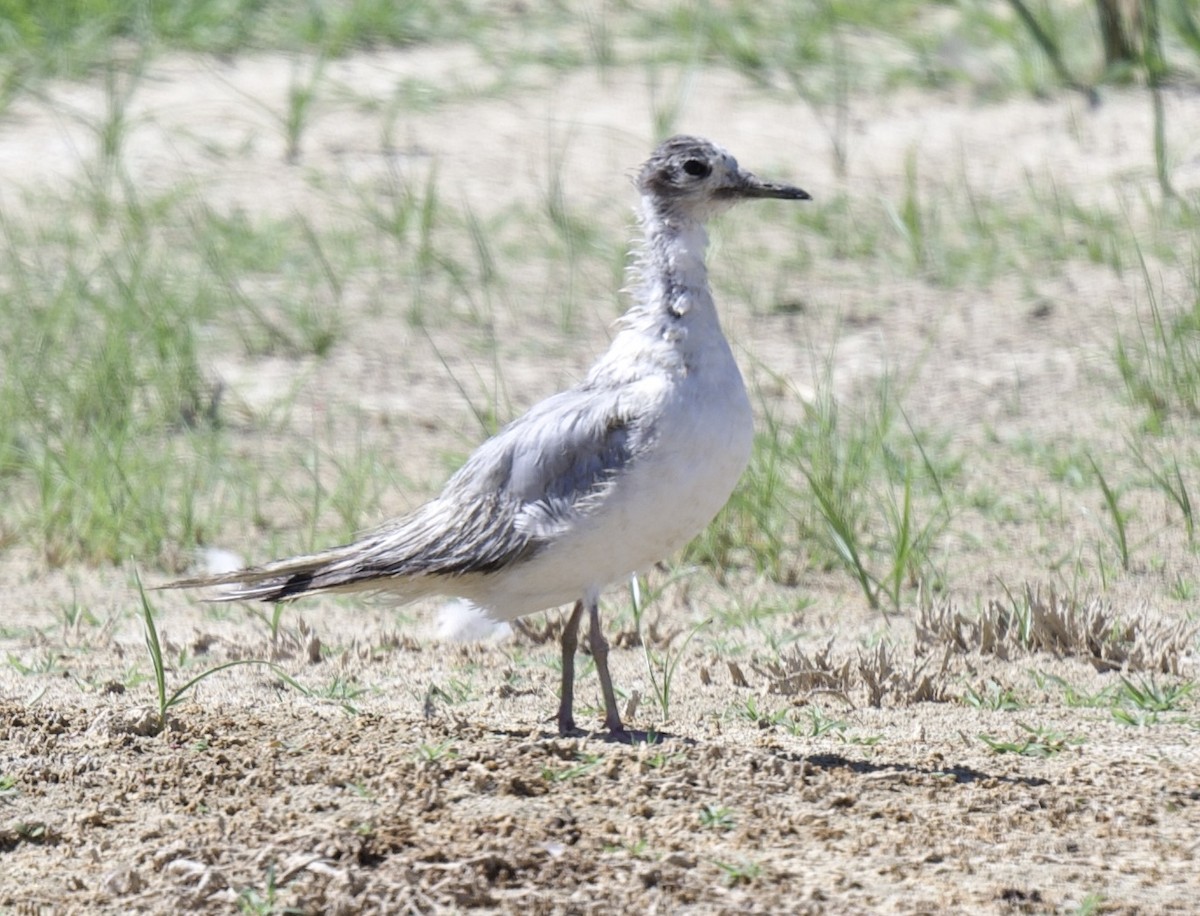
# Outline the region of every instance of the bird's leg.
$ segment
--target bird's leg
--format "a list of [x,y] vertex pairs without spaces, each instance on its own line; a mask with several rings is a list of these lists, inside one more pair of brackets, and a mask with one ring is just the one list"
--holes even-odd
[[575,605],[563,631],[561,639],[562,651],[562,680],[558,718],[559,733],[564,736],[575,731],[575,724],[573,716],[573,694],[575,654],[578,646],[578,630],[584,606],[581,599]]
[[599,615],[598,600],[593,597],[588,600],[590,646],[600,682],[605,705],[605,726],[612,734],[624,734],[624,727],[621,721],[607,663],[609,648],[609,644],[603,634]]

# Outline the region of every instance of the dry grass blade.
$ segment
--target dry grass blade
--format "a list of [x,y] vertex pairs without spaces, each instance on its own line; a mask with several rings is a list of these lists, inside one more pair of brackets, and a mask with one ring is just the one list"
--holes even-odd
[[1024,646],[1024,621],[1011,609],[995,601],[990,602],[985,612],[976,617],[968,616],[956,608],[950,600],[936,601],[921,600],[914,625],[918,643],[925,646],[944,645],[957,652],[992,655],[1008,661],[1013,646]]
[[898,662],[893,646],[883,643],[870,650],[859,650],[856,657],[834,657],[832,641],[812,655],[794,647],[787,655],[755,667],[767,678],[769,692],[787,695],[828,693],[841,697],[850,705],[855,705],[854,695],[861,696],[866,705],[878,708],[885,704],[903,706],[921,702],[940,702],[946,699],[946,675],[950,669],[953,652],[947,649],[935,671],[929,668],[931,656],[922,657],[915,652],[908,662]]
[[1063,657],[1082,657],[1099,670],[1118,670],[1179,675],[1184,660],[1192,656],[1200,625],[1190,622],[1153,619],[1147,614],[1121,616],[1109,604],[1096,596],[1085,600],[1064,598],[1052,590],[1044,594],[1040,588],[1027,585],[1022,598],[993,599],[976,619],[965,615],[948,602],[922,602],[915,625],[919,645],[928,646],[945,645],[957,652],[996,656],[1007,660],[1022,654],[1044,652]]
[[907,664],[897,664],[893,647],[881,642],[874,650],[868,652],[860,651],[858,657],[857,672],[867,692],[868,704],[873,707],[882,707],[884,700],[890,697],[895,705],[906,706],[921,702],[943,702],[946,698],[946,678],[952,656],[949,651],[943,654],[941,664],[935,672],[927,670],[931,657],[915,654]]
[[818,650],[811,656],[799,648],[794,648],[787,656],[755,666],[758,671],[767,678],[770,692],[786,695],[817,692],[830,692],[844,694],[854,686],[853,662],[849,659],[834,661],[832,657],[833,641],[829,641],[824,648]]

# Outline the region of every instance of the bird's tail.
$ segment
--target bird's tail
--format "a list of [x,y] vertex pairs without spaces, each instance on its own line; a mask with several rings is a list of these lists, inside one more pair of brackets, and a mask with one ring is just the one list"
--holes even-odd
[[360,542],[333,548],[317,553],[279,560],[262,565],[213,575],[193,577],[170,582],[157,587],[164,589],[214,589],[208,600],[216,602],[251,601],[282,602],[318,594],[363,591],[399,591],[404,593],[402,600],[419,597],[423,590],[416,581],[380,577],[378,567],[373,570]]

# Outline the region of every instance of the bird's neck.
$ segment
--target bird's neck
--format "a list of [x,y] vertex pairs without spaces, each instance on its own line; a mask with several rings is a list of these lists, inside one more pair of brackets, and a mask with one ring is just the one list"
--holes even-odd
[[722,333],[709,285],[704,257],[708,239],[702,221],[661,213],[651,200],[643,201],[641,217],[643,240],[632,268],[632,304],[619,323],[620,331],[606,356],[595,367],[591,378],[613,380],[644,372],[651,365],[673,375],[685,375],[713,361],[732,363],[732,358]]
[[637,304],[658,317],[679,317],[698,306],[712,308],[705,257],[709,238],[701,221],[659,212],[653,201],[645,200],[642,207],[641,222],[644,239],[634,269],[639,281],[635,290]]

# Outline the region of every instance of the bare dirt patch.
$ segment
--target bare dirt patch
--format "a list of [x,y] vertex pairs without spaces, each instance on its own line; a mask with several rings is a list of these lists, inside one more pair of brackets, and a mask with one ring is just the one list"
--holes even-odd
[[[1152,744],[1115,724],[1047,708],[1021,713],[1086,736],[1085,742],[1046,759],[990,754],[972,737],[978,729],[1014,732],[1010,716],[939,703],[899,709],[838,711],[877,744],[781,734],[779,728],[722,722],[710,712],[761,694],[684,679],[673,736],[656,745],[625,746],[598,739],[557,739],[537,719],[553,696],[549,677],[532,702],[512,703],[496,683],[504,653],[472,654],[485,700],[425,718],[400,689],[353,715],[243,683],[182,708],[168,733],[143,736],[121,718],[129,703],[122,695],[4,706],[6,769],[20,789],[4,802],[5,906],[41,905],[72,910],[193,908],[221,910],[255,899],[314,912],[393,912],[400,908],[583,911],[692,907],[707,911],[1071,911],[1101,891],[1114,911],[1188,912],[1194,891],[1190,870],[1200,798],[1189,728],[1155,728]],[[389,658],[385,681],[421,683],[431,658],[458,655],[427,646]]]

